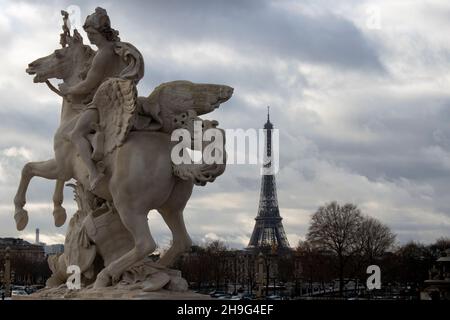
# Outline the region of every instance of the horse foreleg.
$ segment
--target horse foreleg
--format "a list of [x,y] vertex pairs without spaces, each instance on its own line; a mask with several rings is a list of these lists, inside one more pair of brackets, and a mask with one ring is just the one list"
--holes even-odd
[[190,238],[186,228],[183,216],[183,209],[176,210],[164,209],[158,209],[163,218],[165,222],[171,231],[173,240],[171,246],[164,254],[160,259],[158,263],[164,266],[169,267],[174,263],[179,256],[190,249],[192,245],[192,241]]
[[26,193],[31,179],[35,176],[37,176],[49,179],[57,179],[58,173],[57,165],[55,159],[50,159],[50,160],[39,162],[30,162],[25,165],[22,170],[21,178],[17,192],[14,199],[15,211],[14,217],[16,222],[16,227],[19,231],[23,230],[26,226],[28,222],[28,215],[27,211],[23,209],[26,203]]
[[62,226],[65,223],[67,216],[65,208],[62,206],[63,200],[64,181],[59,179],[56,181],[53,199],[54,208],[53,213],[55,226],[58,227]]

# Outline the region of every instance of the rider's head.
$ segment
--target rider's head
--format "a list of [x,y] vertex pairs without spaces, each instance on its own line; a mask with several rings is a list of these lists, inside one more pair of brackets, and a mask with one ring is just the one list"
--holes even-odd
[[118,36],[119,32],[111,28],[110,20],[105,9],[97,7],[94,13],[88,16],[83,27],[87,34],[89,39],[92,44],[97,44],[100,36],[108,41],[120,41],[120,38]]

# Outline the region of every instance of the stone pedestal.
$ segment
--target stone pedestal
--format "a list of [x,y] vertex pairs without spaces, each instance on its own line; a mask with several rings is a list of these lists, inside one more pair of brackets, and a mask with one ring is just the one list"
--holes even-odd
[[140,289],[132,289],[131,286],[121,288],[117,286],[99,289],[87,288],[79,290],[68,290],[65,285],[58,288],[44,289],[28,296],[21,296],[13,297],[14,300],[61,300],[65,299],[76,300],[210,300],[211,298],[207,295],[195,293],[191,291],[177,292],[163,289],[158,291],[150,292],[145,292]]

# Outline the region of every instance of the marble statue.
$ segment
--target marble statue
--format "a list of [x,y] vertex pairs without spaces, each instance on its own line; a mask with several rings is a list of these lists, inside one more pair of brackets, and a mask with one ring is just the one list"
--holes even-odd
[[[188,81],[174,81],[161,84],[147,97],[138,97],[136,85],[144,77],[144,60],[138,49],[131,44],[120,40],[118,31],[113,29],[105,8],[96,8],[94,13],[88,16],[83,26],[91,43],[97,47],[97,51],[86,45],[76,28],[70,33],[67,12],[63,11],[63,32],[60,36],[61,47],[49,55],[31,62],[26,70],[35,83],[46,83],[51,90],[62,97],[61,123],[54,136],[54,158],[44,161],[27,163],[23,169],[17,193],[14,199],[16,227],[20,231],[26,227],[29,215],[25,209],[27,187],[31,179],[36,176],[56,181],[53,197],[54,208],[53,212],[54,222],[58,228],[66,222],[66,212],[63,206],[63,189],[66,181],[76,180],[68,186],[74,187],[78,210],[71,219],[68,227],[63,255],[49,257],[49,264],[53,273],[46,287],[59,287],[69,278],[66,270],[69,265],[79,265],[82,275],[82,283],[95,289],[121,285],[131,285],[145,291],[152,291],[171,287],[175,290],[186,290],[186,284],[177,271],[169,268],[180,255],[191,247],[191,241],[184,223],[183,212],[194,186],[212,182],[225,171],[225,161],[214,163],[189,163],[173,164],[170,151],[177,142],[171,140],[171,133],[178,129],[185,129],[194,135],[194,121],[200,121],[203,130],[214,128],[219,130],[217,121],[202,120],[199,116],[213,111],[232,96],[233,88],[223,85],[193,83]],[[147,223],[147,213],[153,209],[158,211],[171,231],[173,239],[171,246],[158,261],[152,261],[147,257],[157,248]],[[192,143],[191,148],[201,151],[208,146],[208,141],[199,145]],[[57,89],[50,83],[50,78],[63,80]],[[225,151],[220,156],[225,159]]]

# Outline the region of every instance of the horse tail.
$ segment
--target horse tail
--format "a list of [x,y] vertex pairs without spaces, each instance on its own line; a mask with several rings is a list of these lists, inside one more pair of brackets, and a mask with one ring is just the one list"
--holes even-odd
[[[202,120],[204,129],[214,128],[219,136],[214,136],[214,140],[202,143],[201,148],[204,163],[190,163],[172,164],[173,174],[178,177],[184,180],[192,180],[195,185],[205,186],[207,182],[212,182],[225,171],[227,156],[225,149],[225,131],[216,127],[218,121]],[[207,155],[206,153],[206,149],[210,149]],[[193,144],[191,149],[195,149]]]

